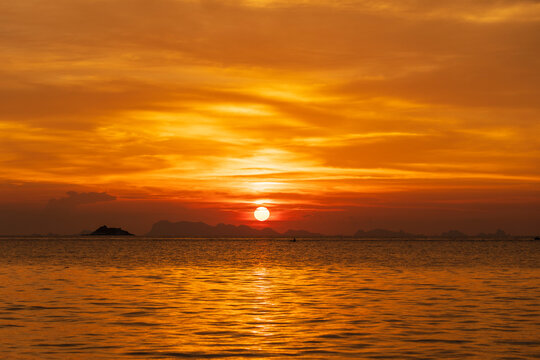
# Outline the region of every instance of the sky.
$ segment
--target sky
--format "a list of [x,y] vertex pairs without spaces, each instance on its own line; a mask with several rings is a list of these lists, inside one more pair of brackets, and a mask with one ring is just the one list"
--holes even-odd
[[[540,1],[526,0],[473,1],[455,0],[313,0],[309,1],[233,0],[19,0],[0,3],[0,234],[75,233],[106,224],[144,235],[157,220],[242,224],[281,230],[303,229],[330,234],[351,234],[360,229],[382,228],[434,234],[454,228],[467,233],[494,232],[498,227],[514,234],[540,234]],[[267,206],[272,216],[262,224],[252,217],[257,206]]]

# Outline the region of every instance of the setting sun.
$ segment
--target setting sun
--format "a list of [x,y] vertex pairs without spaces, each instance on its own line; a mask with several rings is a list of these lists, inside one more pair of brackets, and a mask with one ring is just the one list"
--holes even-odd
[[254,211],[254,215],[257,220],[261,221],[265,221],[269,218],[270,214],[269,210],[265,207],[259,207]]

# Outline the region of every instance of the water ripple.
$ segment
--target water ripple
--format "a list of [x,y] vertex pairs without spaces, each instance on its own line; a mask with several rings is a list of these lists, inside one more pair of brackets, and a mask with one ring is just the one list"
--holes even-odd
[[35,240],[7,239],[0,242],[0,357],[8,359],[116,359],[123,358],[236,359],[259,358],[348,359],[535,358],[540,354],[540,300],[540,242],[332,241],[300,241],[291,246],[290,242],[275,240],[172,240],[140,239],[99,241],[88,239],[43,239]]

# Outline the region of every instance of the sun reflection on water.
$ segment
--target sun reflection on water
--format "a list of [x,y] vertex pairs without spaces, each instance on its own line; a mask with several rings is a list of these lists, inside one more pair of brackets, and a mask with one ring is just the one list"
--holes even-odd
[[[301,241],[295,244],[278,240],[130,240],[130,246],[124,241],[94,241],[86,239],[70,243],[71,253],[66,255],[66,240],[45,242],[42,248],[33,243],[32,251],[25,252],[21,247],[31,243],[25,240],[21,243],[0,242],[0,260],[5,259],[0,274],[0,310],[4,314],[0,322],[0,349],[7,351],[6,358],[19,358],[18,353],[27,352],[29,358],[231,358],[323,358],[327,359],[368,358],[384,354],[391,358],[418,357],[442,358],[451,353],[456,358],[494,358],[502,353],[513,352],[517,357],[530,358],[539,351],[532,334],[537,334],[535,306],[538,298],[538,251],[536,242],[492,242],[488,244],[418,241]],[[500,314],[506,314],[502,324]]]

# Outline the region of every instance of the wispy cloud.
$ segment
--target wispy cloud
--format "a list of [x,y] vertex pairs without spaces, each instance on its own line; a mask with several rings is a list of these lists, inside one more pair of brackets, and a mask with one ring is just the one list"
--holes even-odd
[[80,193],[73,191],[68,192],[66,197],[57,198],[49,200],[47,204],[47,210],[56,210],[60,209],[64,210],[68,210],[80,205],[90,204],[100,202],[114,201],[117,198],[108,194],[104,192],[99,193],[95,192]]
[[[2,36],[0,99],[0,182],[9,183],[65,184],[66,189],[84,187],[84,194],[109,189],[141,202],[159,198],[231,209],[238,203],[250,204],[261,198],[283,206],[297,202],[298,207],[320,206],[319,210],[361,206],[367,194],[377,194],[387,205],[414,194],[442,189],[448,192],[485,186],[495,198],[502,187],[509,202],[525,187],[538,186],[540,173],[537,164],[540,157],[539,126],[540,71],[539,56],[540,9],[537,1],[301,1],[133,1],[55,0],[21,1],[0,3],[0,29]],[[55,204],[74,202],[71,196]],[[462,202],[485,200],[463,197]]]

